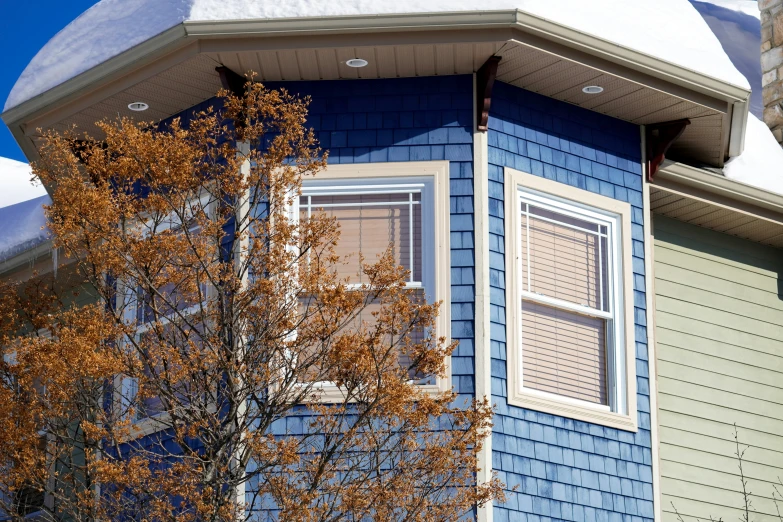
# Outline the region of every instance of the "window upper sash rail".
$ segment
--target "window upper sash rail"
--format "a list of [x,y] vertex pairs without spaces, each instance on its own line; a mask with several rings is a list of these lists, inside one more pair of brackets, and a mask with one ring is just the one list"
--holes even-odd
[[565,310],[588,316],[611,320],[614,318],[613,314],[584,305],[574,303],[549,297],[543,294],[521,290],[520,292],[522,299],[536,302],[551,307]]

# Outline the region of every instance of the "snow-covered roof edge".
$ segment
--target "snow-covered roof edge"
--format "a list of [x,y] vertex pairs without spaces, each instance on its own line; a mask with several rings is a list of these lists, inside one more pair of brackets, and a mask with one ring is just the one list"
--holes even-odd
[[[371,16],[396,14],[465,13],[517,10],[636,51],[714,79],[746,89],[748,83],[725,56],[717,39],[687,0],[660,0],[654,3],[605,0],[602,10],[583,0],[542,1],[536,0],[433,0],[424,3],[412,0],[348,0],[341,2],[326,0],[293,0],[289,2],[261,2],[251,0],[102,0],[71,23],[44,46],[24,71],[11,92],[5,106],[7,111],[185,22],[214,22],[287,20],[305,22],[331,17]],[[143,15],[144,24],[138,24],[139,15]]]
[[0,229],[0,263],[4,263],[49,241],[50,235],[46,225],[46,219],[44,206],[50,204],[51,200],[47,194],[36,198],[0,208],[0,221],[3,225]]

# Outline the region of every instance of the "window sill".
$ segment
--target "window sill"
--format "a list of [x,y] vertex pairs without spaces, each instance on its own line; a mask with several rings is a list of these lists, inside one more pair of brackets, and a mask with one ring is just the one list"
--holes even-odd
[[[313,389],[312,396],[302,404],[341,404],[347,401],[344,390],[337,386],[331,385],[324,385]],[[436,384],[419,385],[419,389],[430,395],[436,395],[442,393],[451,389],[451,378],[439,378]],[[450,368],[450,360],[447,361],[448,368]],[[356,401],[348,401],[349,404]]]
[[170,420],[170,415],[167,413],[162,413],[153,417],[149,417],[137,420],[132,423],[129,429],[129,434],[128,439],[124,442],[127,442],[165,430],[171,427]]
[[629,415],[622,414],[587,405],[581,405],[571,401],[560,400],[555,396],[548,396],[528,391],[512,391],[508,399],[508,404],[537,411],[603,426],[637,433],[638,427],[636,419]]

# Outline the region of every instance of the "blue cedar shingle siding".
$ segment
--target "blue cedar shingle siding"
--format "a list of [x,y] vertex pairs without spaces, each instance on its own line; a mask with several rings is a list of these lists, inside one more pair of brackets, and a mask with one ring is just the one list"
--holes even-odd
[[[501,83],[495,83],[489,124],[489,179],[492,391],[497,410],[492,440],[493,466],[502,481],[518,490],[508,492],[508,502],[494,507],[496,522],[559,520],[588,521],[640,521],[653,519],[653,504],[645,295],[642,178],[640,160],[639,127]],[[634,299],[636,326],[638,410],[639,431],[635,434],[507,405],[505,314],[504,174],[503,167],[509,167],[630,203],[632,208]]]
[[[268,83],[269,88],[285,87],[289,92],[312,98],[308,120],[323,148],[329,150],[329,164],[448,160],[450,164],[451,322],[452,338],[461,341],[452,359],[452,376],[455,389],[468,401],[474,394],[473,328],[474,324],[474,279],[472,107],[472,76],[453,76],[406,79]],[[274,435],[302,433],[307,410],[302,408],[300,417],[293,415],[273,425]],[[259,499],[253,509],[262,510],[267,506]],[[248,493],[248,502],[252,502],[252,495]],[[253,490],[252,482],[247,489]]]

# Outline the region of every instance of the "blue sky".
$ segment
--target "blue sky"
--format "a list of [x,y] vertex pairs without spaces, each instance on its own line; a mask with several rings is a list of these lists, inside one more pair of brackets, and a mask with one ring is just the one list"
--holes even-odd
[[[0,111],[16,80],[29,62],[38,51],[49,39],[85,10],[95,3],[95,0],[0,0],[0,49],[6,49],[0,58]],[[0,156],[25,161],[24,156],[5,125],[0,122]]]

